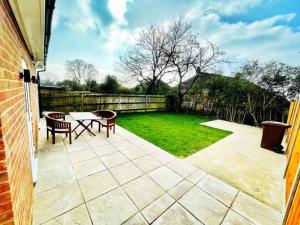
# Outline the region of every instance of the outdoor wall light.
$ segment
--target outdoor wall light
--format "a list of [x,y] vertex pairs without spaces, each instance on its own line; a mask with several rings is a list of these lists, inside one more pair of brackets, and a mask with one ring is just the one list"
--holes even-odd
[[23,73],[24,75],[24,82],[30,83],[31,79],[30,78],[30,70],[26,69],[25,68]]
[[33,75],[31,79],[32,83],[37,83],[36,77],[34,76]]

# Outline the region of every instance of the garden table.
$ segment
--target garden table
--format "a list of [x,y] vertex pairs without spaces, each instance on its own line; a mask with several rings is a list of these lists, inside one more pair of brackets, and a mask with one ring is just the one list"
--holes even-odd
[[[86,129],[90,135],[92,135],[96,136],[89,128],[90,125],[92,124],[93,120],[97,120],[101,119],[92,113],[90,112],[71,112],[69,113],[73,120],[77,121],[78,123],[78,124],[72,131],[73,133],[74,131],[76,135],[75,139],[77,139]],[[80,127],[80,126],[84,128],[81,132],[77,134],[76,129]],[[91,121],[87,124],[89,125],[84,124],[84,121]]]

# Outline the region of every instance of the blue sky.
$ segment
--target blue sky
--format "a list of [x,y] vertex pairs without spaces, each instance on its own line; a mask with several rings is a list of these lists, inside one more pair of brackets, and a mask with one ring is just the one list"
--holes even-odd
[[108,73],[117,75],[120,81],[128,80],[125,75],[121,74],[117,66],[118,57],[128,45],[134,43],[140,30],[146,28],[151,23],[167,23],[177,17],[183,15],[191,21],[193,30],[199,33],[201,38],[210,40],[226,52],[227,57],[234,63],[224,69],[224,73],[229,74],[236,70],[239,66],[248,60],[257,59],[262,61],[279,60],[294,65],[300,66],[300,12],[300,0],[294,0],[162,0],[57,0],[55,8],[52,27],[52,32],[47,65],[47,78],[57,80],[65,78],[65,61],[78,58],[83,59],[94,64],[100,72],[99,81]]

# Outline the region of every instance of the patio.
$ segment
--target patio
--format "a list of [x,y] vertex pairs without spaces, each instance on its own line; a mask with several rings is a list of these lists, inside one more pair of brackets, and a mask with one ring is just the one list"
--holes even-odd
[[35,188],[33,220],[33,224],[140,224],[219,224],[254,224],[273,225],[280,224],[281,214],[272,208],[243,193],[184,161],[176,158],[161,149],[125,130],[120,127],[116,127],[116,134],[107,139],[104,132],[98,133],[95,128],[96,137],[85,134],[81,136],[70,145],[63,135],[57,135],[55,145],[46,140],[45,121],[41,119],[39,138],[39,164],[38,181]]
[[232,131],[233,133],[225,138],[190,156],[184,159],[189,163],[199,168],[244,192],[250,195],[256,199],[267,204],[280,212],[284,211],[284,200],[283,196],[284,190],[284,180],[283,175],[286,163],[286,157],[282,154],[278,154],[260,147],[260,143],[262,135],[262,129],[260,128],[231,122],[222,120],[213,120],[202,124],[208,126]]

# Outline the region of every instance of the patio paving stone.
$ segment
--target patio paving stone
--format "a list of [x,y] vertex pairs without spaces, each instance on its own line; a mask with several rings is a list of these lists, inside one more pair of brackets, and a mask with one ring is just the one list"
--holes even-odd
[[173,156],[167,152],[163,151],[158,151],[151,154],[151,156],[155,159],[163,164],[165,164],[177,158]]
[[67,155],[68,154],[64,154],[60,155],[59,154],[55,156],[53,156],[50,158],[41,158],[39,159],[38,168],[39,172],[51,169],[58,167],[67,166],[71,165],[71,164]]
[[93,151],[89,149],[88,150],[78,151],[69,153],[70,160],[73,164],[74,163],[82,161],[91,159],[97,157],[97,156],[94,151]]
[[138,178],[128,183],[123,186],[124,189],[137,206],[139,209],[143,209],[144,207],[148,205],[163,194],[164,193],[163,189],[158,186],[148,175],[144,175],[144,176]]
[[166,193],[153,202],[148,206],[142,210],[142,213],[148,222],[151,223],[157,218],[172,205],[175,201],[169,194]]
[[186,177],[193,173],[193,172],[197,170],[198,169],[185,162],[179,159],[176,159],[166,164],[167,166],[180,175],[185,178]]
[[146,153],[143,151],[136,147],[131,147],[127,149],[122,151],[122,152],[128,159],[133,160],[140,157],[144,156]]
[[204,225],[194,217],[185,209],[180,205],[177,203],[176,203],[170,207],[166,212],[155,221],[154,221],[153,225],[198,225]]
[[101,138],[103,139],[101,139],[97,137],[96,136],[96,140],[95,138],[91,140],[88,140],[87,143],[89,146],[93,148],[94,147],[96,147],[109,144],[109,142],[105,139]]
[[111,168],[110,170],[113,175],[120,184],[123,184],[140,176],[143,175],[143,172],[136,166],[131,162],[128,162],[121,165]]
[[88,176],[104,170],[106,169],[106,168],[102,162],[98,158],[94,158],[92,159],[79,162],[73,164],[74,170],[77,178],[80,178]]
[[127,221],[124,223],[122,224],[125,225],[148,225],[147,221],[144,218],[140,213],[138,213],[135,215]]
[[90,176],[79,179],[79,183],[85,200],[88,201],[96,197],[113,189],[119,186],[117,182],[114,178],[110,173],[110,172],[106,170],[95,174]]
[[[38,174],[38,181],[35,188],[36,193],[39,193],[56,187],[72,181],[75,180],[75,177],[73,169],[71,165],[67,165],[69,166],[57,167],[56,167],[52,169],[41,171]],[[61,172],[64,171],[63,173]]]
[[110,154],[118,151],[118,149],[117,149],[113,146],[111,144],[107,144],[105,145],[94,147],[93,148],[93,149],[98,156],[102,156]]
[[111,136],[107,139],[110,143],[113,143],[125,140],[126,139],[117,134],[113,134],[111,133],[109,133],[113,135],[109,135]]
[[96,224],[103,225],[113,225],[120,224],[124,222],[129,218],[135,214],[136,214],[138,210],[122,189],[123,188],[118,188],[105,194],[87,203],[87,206],[91,216],[94,225],[98,225]]
[[162,164],[150,156],[148,155],[145,156],[132,161],[134,163],[141,169],[146,173],[151,171],[152,170],[153,170],[161,165]]
[[38,154],[38,158],[40,159],[45,158],[49,159],[53,157],[54,158],[60,157],[62,156],[66,156],[67,158],[67,153],[65,148],[60,146],[61,147],[53,146],[53,148],[49,147],[45,147],[41,149],[39,149]]
[[229,210],[223,221],[221,225],[253,225],[252,223],[237,213],[232,210]]
[[194,184],[198,183],[201,179],[207,175],[205,172],[199,169],[196,170],[196,171],[191,174],[187,177],[185,178],[189,181]]
[[119,152],[116,152],[114,153],[100,157],[100,158],[107,168],[110,168],[121,164],[128,161],[128,160],[123,154]]
[[256,224],[265,225],[277,225],[281,224],[281,215],[279,212],[272,208],[264,204],[253,198],[242,192],[239,192],[239,193],[236,199],[233,204],[232,209],[234,210],[247,219]]
[[154,153],[158,151],[160,151],[162,150],[158,147],[150,143],[145,143],[147,144],[138,145],[138,147],[144,151],[149,154]]
[[181,197],[188,191],[193,187],[193,184],[186,180],[184,180],[182,181],[175,186],[170,190],[168,192],[173,198],[177,200]]
[[73,209],[62,215],[57,217],[53,220],[51,221],[54,221],[59,225],[79,224],[82,225],[92,225],[88,212],[85,205],[82,205],[78,207]]
[[230,207],[233,201],[238,193],[238,190],[225,183],[218,179],[209,175],[206,175],[197,185],[197,186],[221,202],[229,207]]
[[207,194],[201,190],[197,187],[193,187],[191,190],[186,193],[183,197],[179,199],[179,203],[182,205],[195,216],[203,223],[207,225],[215,225],[220,224],[222,220],[225,216],[227,212],[228,208],[224,205]]
[[134,145],[126,140],[121,140],[123,141],[114,142],[113,145],[114,146],[119,150],[122,150],[127,149],[131,147],[134,147]]
[[66,147],[69,153],[70,152],[74,152],[83,150],[88,149],[91,147],[85,142],[80,142],[78,143],[74,143],[70,145],[67,145]]
[[35,201],[33,213],[33,224],[40,224],[45,222],[73,208],[83,204],[83,198],[78,185],[76,181],[65,184],[65,185],[46,191],[35,195]]
[[149,173],[149,176],[165,190],[167,191],[168,190],[174,186],[182,180],[184,179],[181,177],[166,166],[162,166],[154,170]]

